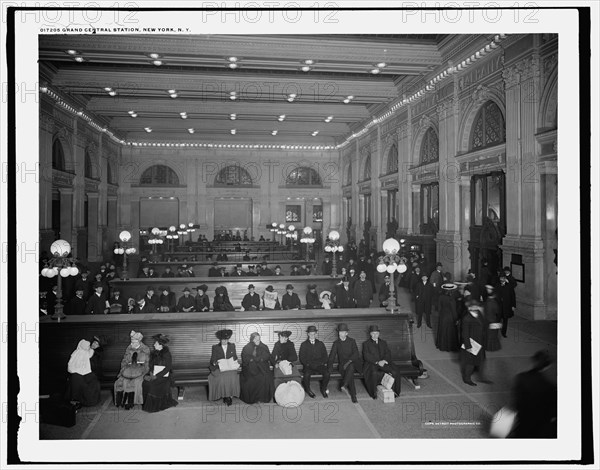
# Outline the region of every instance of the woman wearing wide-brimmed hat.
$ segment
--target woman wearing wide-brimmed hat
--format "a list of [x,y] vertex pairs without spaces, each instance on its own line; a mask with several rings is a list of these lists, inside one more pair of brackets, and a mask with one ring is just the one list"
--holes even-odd
[[301,376],[295,364],[298,360],[298,356],[293,342],[289,340],[292,332],[287,330],[282,331],[277,331],[279,339],[274,345],[271,355],[271,362],[274,366],[273,372],[274,376],[274,387],[275,389],[282,383],[292,380],[299,382],[301,381]]
[[224,329],[216,332],[219,343],[212,346],[211,357],[209,367],[211,372],[208,378],[209,390],[209,400],[214,401],[222,398],[224,403],[229,407],[232,403],[232,397],[240,397],[240,383],[237,369],[231,369],[225,362],[238,361],[235,344],[228,342],[233,333],[231,329]]
[[115,403],[117,407],[123,406],[127,409],[131,408],[136,404],[143,404],[142,384],[144,375],[148,372],[150,351],[148,347],[142,342],[143,336],[141,332],[135,332],[133,329],[130,334],[130,344],[127,348],[121,362],[121,368],[117,379],[114,385]]
[[153,335],[154,345],[154,349],[150,355],[149,372],[144,378],[143,387],[143,395],[144,399],[143,410],[147,412],[156,412],[179,405],[177,400],[173,399],[171,392],[171,386],[173,378],[172,363],[172,357],[168,347],[169,337],[162,334]]
[[441,286],[440,295],[438,301],[438,307],[439,317],[435,340],[436,347],[441,351],[459,351],[457,320],[458,322],[458,315],[456,305],[455,294],[457,291],[457,286],[452,283],[446,283]]

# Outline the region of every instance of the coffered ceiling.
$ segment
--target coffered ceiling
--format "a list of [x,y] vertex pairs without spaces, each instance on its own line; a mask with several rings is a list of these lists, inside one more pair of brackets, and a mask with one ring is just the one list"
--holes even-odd
[[422,78],[443,62],[438,46],[444,35],[310,35],[304,36],[184,35],[40,35],[39,50],[41,82],[123,139],[129,141],[210,141],[215,142],[320,145],[333,145],[342,141],[388,105],[423,82]]

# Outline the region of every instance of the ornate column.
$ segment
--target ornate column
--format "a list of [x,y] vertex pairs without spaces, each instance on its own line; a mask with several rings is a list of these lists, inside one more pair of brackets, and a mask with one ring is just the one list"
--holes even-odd
[[74,242],[76,241],[76,237],[74,233],[73,220],[73,196],[74,192],[72,188],[59,188],[60,200],[60,237],[70,243],[72,247]]
[[471,214],[471,184],[469,176],[460,176],[460,209],[460,256],[458,273],[455,279],[459,279],[462,280],[466,278],[466,274],[471,267],[470,254],[468,248],[468,243],[470,236]]
[[118,240],[117,225],[117,195],[108,195],[107,198],[107,226],[108,232],[107,234],[109,242],[108,246],[110,251],[112,248],[112,244]]
[[543,205],[540,174],[537,165],[537,144],[535,138],[538,100],[531,98],[539,95],[540,65],[537,53],[506,66],[503,73],[506,89],[506,142],[507,164],[506,187],[507,221],[507,234],[502,244],[504,265],[509,265],[513,259],[520,260],[524,266],[525,282],[516,288],[517,300],[517,311],[520,315],[533,319],[546,319],[546,295],[556,295],[546,291],[545,272],[545,248],[542,236],[542,218],[546,211]]
[[87,248],[88,258],[89,261],[101,261],[101,238],[98,232],[98,214],[99,206],[98,208],[99,197],[98,193],[87,193],[88,201],[88,218],[87,222],[88,226]]

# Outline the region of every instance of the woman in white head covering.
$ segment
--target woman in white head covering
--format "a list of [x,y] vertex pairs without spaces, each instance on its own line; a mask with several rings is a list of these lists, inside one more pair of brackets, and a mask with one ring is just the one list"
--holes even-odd
[[94,349],[90,349],[90,342],[83,339],[79,341],[77,348],[71,355],[68,365],[68,372],[71,374],[67,393],[70,400],[77,405],[84,406],[93,406],[99,403],[100,399],[100,384],[97,377],[91,370],[90,359],[94,353]]
[[143,394],[142,385],[144,380],[143,377],[149,372],[149,362],[150,352],[149,347],[142,342],[143,336],[141,332],[136,332],[132,330],[130,334],[131,343],[127,348],[121,362],[121,368],[117,379],[114,385],[115,403],[117,407],[122,406],[126,409],[130,409],[136,404],[143,404]]

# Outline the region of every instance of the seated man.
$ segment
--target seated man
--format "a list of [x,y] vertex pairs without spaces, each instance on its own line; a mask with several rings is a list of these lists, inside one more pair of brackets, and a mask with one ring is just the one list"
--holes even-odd
[[399,369],[393,364],[390,350],[386,342],[379,338],[380,332],[379,327],[375,325],[370,325],[369,332],[371,338],[363,343],[363,349],[364,372],[365,386],[368,392],[373,399],[377,399],[377,385],[380,384],[384,374],[389,373],[394,379],[394,383],[392,388],[396,395],[400,395],[401,387],[401,377]]
[[292,265],[292,269],[290,275],[291,276],[297,276],[301,275],[298,265]]
[[209,269],[208,273],[208,277],[219,277],[220,275],[220,269],[218,268],[218,264],[217,262],[213,262],[211,267]]
[[297,294],[293,293],[293,289],[294,289],[293,285],[289,284],[286,287],[286,294],[283,295],[282,300],[282,306],[283,310],[297,309],[301,308],[300,300]]
[[328,368],[328,358],[326,348],[324,343],[316,339],[317,328],[314,326],[309,326],[307,329],[308,338],[301,344],[299,353],[300,361],[303,366],[303,375],[302,384],[305,391],[312,398],[316,398],[310,387],[310,378],[313,373],[321,374],[323,377],[320,388],[321,393],[325,399],[328,397],[329,392],[327,388],[329,382],[330,376]]
[[354,381],[354,372],[362,372],[362,363],[356,343],[354,339],[348,336],[348,326],[344,323],[340,323],[337,329],[339,338],[334,341],[329,355],[328,368],[331,373],[336,357],[338,362],[338,369],[342,376],[342,383],[339,390],[348,390],[350,394],[353,403],[357,403],[355,382]]
[[281,306],[279,301],[278,294],[274,289],[272,285],[269,285],[265,290],[263,297],[263,310],[281,310]]
[[255,272],[255,266],[253,265],[249,265],[248,267],[248,271],[246,274],[246,276],[255,276],[259,275]]
[[161,277],[166,278],[173,278],[175,277],[175,273],[172,272],[171,267],[172,266],[167,266],[166,265],[165,270]]
[[255,293],[255,287],[252,283],[248,287],[248,294],[245,295],[242,301],[242,306],[245,311],[255,311],[260,309],[260,299],[259,295]]
[[266,262],[262,262],[261,265],[261,271],[260,275],[263,276],[271,276],[273,275],[273,271],[269,269]]
[[122,298],[120,290],[117,286],[112,289],[111,298],[109,299],[110,309],[110,313],[128,313],[127,305],[127,301],[123,296]]
[[170,291],[170,286],[161,286],[159,289],[160,294],[157,301],[156,306],[159,312],[167,313],[175,311],[175,293]]
[[231,275],[233,277],[245,277],[246,275],[246,273],[242,270],[242,266],[241,264],[237,264],[235,268],[235,269]]
[[195,311],[195,299],[190,294],[190,290],[187,286],[183,290],[183,296],[179,298],[177,305],[177,312],[190,312]]

